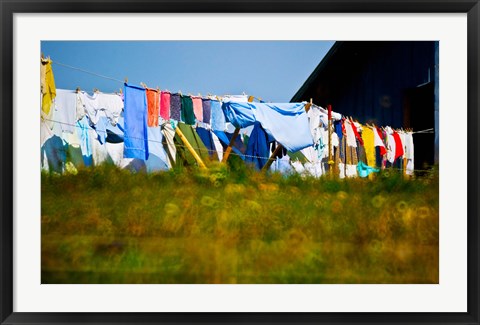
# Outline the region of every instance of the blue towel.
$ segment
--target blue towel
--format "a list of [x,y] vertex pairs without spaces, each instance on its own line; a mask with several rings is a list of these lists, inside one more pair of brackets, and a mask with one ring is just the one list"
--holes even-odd
[[267,103],[245,102],[225,102],[222,107],[225,112],[227,120],[236,127],[243,128],[250,126],[256,122],[260,123],[267,133],[289,151],[294,152],[313,145],[313,141],[306,112],[304,103]]
[[226,120],[225,115],[222,109],[222,105],[219,101],[213,100],[212,99],[210,103],[211,113],[211,124],[212,130],[217,131],[224,131],[226,127]]
[[[217,136],[221,143],[224,148],[224,149],[229,145],[231,136],[230,139],[225,132],[215,130],[214,133]],[[235,154],[239,155],[244,161],[245,157],[244,155],[235,145],[233,147],[232,145],[232,150]],[[238,141],[238,136],[237,139]]]
[[93,165],[92,150],[90,140],[89,132],[88,132],[90,127],[89,124],[88,117],[84,116],[81,120],[77,121],[77,133],[79,137],[81,144],[81,149],[84,162],[85,166],[89,166]]
[[125,135],[124,144],[125,142],[124,155],[125,158],[136,158],[138,159],[147,160],[149,155],[148,145],[147,122],[147,116],[146,112],[147,108],[146,96],[146,92],[144,88],[135,87],[125,84],[124,99],[124,111]]
[[90,126],[95,130],[97,134],[97,138],[101,144],[105,144],[107,135],[107,129],[108,125],[112,125],[111,124],[106,116],[101,116],[98,121],[96,125],[91,124]]
[[216,148],[214,144],[214,141],[212,136],[211,131],[201,127],[197,127],[195,131],[196,131],[205,146],[208,150],[210,157],[217,156],[216,153]]
[[167,155],[164,148],[162,144],[163,136],[160,125],[156,127],[149,127],[147,128],[149,144],[149,156],[146,163],[147,172],[150,172],[164,170],[168,170],[169,168]]
[[253,163],[257,169],[262,169],[268,160],[270,155],[269,144],[271,141],[271,139],[259,123],[256,123],[249,137],[248,143],[246,151],[245,161],[248,162]]

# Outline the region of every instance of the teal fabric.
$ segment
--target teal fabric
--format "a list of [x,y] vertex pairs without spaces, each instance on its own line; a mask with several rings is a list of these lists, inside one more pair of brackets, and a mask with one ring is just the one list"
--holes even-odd
[[364,162],[360,161],[357,165],[357,171],[359,176],[362,177],[367,177],[372,173],[381,171],[379,169],[366,165]]

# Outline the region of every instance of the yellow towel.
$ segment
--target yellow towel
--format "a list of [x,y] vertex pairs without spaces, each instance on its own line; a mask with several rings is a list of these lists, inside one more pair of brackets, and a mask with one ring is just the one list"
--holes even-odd
[[374,135],[373,131],[370,127],[364,126],[363,125],[362,137],[364,144],[364,145],[367,161],[368,166],[375,167],[376,167],[375,151],[374,140]]

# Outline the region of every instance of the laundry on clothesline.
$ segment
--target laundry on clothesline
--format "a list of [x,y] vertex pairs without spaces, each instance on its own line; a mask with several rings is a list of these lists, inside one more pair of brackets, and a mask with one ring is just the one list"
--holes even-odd
[[[274,162],[268,169],[286,174],[295,173],[318,177],[330,172],[340,177],[366,177],[388,167],[401,169],[408,175],[414,175],[414,156],[413,133],[422,133],[358,123],[335,112],[331,112],[331,128],[329,128],[328,110],[312,103],[268,103],[253,96],[244,95],[202,96],[186,95],[165,90],[136,86],[125,83],[121,93],[107,94],[97,90],[90,94],[81,90],[56,89],[50,60],[42,61],[41,106],[42,169],[61,173],[72,167],[77,168],[109,162],[123,168],[152,172],[171,169],[176,166],[196,166],[205,161],[223,161],[224,154],[237,156],[260,171],[269,160]],[[281,144],[282,150],[273,150]]]

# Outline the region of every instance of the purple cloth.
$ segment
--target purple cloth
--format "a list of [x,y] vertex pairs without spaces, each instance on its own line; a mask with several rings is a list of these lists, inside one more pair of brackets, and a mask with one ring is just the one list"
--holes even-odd
[[181,98],[180,94],[176,93],[175,94],[171,94],[170,103],[170,118],[177,121],[181,121]]
[[203,117],[203,122],[209,124],[210,124],[211,112],[211,101],[208,99],[202,99]]

